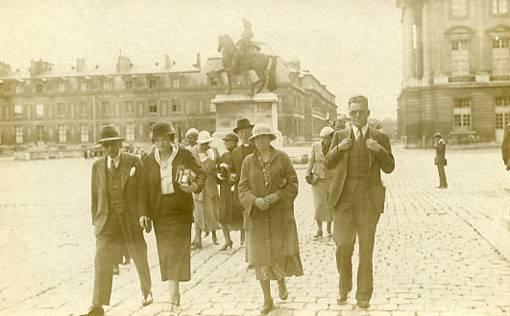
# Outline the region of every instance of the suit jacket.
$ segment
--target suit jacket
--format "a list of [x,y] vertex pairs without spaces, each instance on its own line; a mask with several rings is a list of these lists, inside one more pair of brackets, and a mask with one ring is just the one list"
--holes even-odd
[[[156,218],[159,212],[160,206],[161,184],[160,167],[155,158],[155,151],[152,151],[143,161],[144,166],[142,172],[139,190],[140,197],[139,202],[140,216],[146,216],[152,219]],[[179,144],[177,153],[172,164],[172,178],[174,190],[176,195],[176,199],[182,208],[182,211],[187,211],[191,212],[193,208],[193,201],[191,193],[187,193],[181,190],[176,180],[179,170],[190,169],[196,174],[195,182],[198,186],[198,192],[203,188],[205,181],[205,174],[190,151],[183,146]]]
[[502,151],[502,158],[505,164],[507,163],[510,158],[510,124],[505,127],[505,134],[501,149]]
[[[92,167],[91,184],[91,208],[92,222],[95,227],[95,232],[96,236],[100,234],[108,219],[109,211],[107,169],[107,156],[105,155],[94,162]],[[121,152],[120,162],[118,166],[121,178],[126,207],[125,212],[127,212],[136,219],[138,216],[138,188],[142,170],[142,164],[139,158],[135,155],[129,153]]]
[[310,157],[308,162],[308,166],[306,174],[313,174],[317,175],[319,179],[331,178],[331,173],[327,170],[325,165],[326,159],[325,161],[325,156],[322,150],[322,142],[320,141],[312,144],[312,148],[310,153]]
[[[387,135],[369,126],[368,131],[368,137],[378,142],[383,148],[380,152],[376,153],[369,150],[369,174],[370,190],[372,201],[377,211],[382,213],[384,209],[385,193],[385,188],[381,181],[380,170],[388,174],[392,172],[395,167],[395,163],[390,144],[389,139]],[[339,201],[348,175],[348,162],[350,151],[339,151],[336,146],[345,138],[351,138],[351,127],[335,132],[331,143],[330,150],[326,156],[326,167],[333,170],[333,176],[331,182],[329,193],[328,207],[335,208]]]
[[438,165],[446,165],[446,160],[445,155],[446,147],[445,143],[443,139],[440,139],[436,145],[435,146],[436,153],[435,160],[435,164]]

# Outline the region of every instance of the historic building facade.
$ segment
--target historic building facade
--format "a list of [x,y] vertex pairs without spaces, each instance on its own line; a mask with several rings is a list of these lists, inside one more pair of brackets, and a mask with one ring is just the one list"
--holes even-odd
[[[202,68],[199,55],[195,65],[185,68],[179,68],[166,55],[165,62],[152,65],[134,65],[129,58],[120,55],[116,65],[110,69],[88,65],[84,59],[78,59],[75,65],[65,67],[51,64],[45,61],[32,61],[28,72],[12,69],[8,64],[0,63],[0,148],[23,149],[43,144],[66,148],[86,147],[95,143],[101,126],[105,124],[116,125],[129,143],[136,145],[150,142],[150,127],[156,120],[167,120],[173,124],[180,140],[188,128],[193,127],[202,130],[215,131],[215,107],[210,101],[217,95],[226,92],[218,77],[210,76],[206,72],[212,68],[207,63],[218,63],[218,58],[210,58]],[[316,139],[321,128],[328,123],[328,119],[336,117],[335,97],[311,74],[294,69],[290,73],[290,83],[282,85],[275,91],[279,98],[279,128],[288,144]],[[246,81],[234,87],[233,93],[241,91],[245,94],[249,86]]]
[[441,132],[453,139],[459,140],[477,138],[487,141],[501,141],[505,124],[510,123],[510,0],[397,0],[397,6],[401,9],[403,37],[403,75],[402,90],[398,99],[398,134],[407,138],[409,142],[428,144],[435,132]]

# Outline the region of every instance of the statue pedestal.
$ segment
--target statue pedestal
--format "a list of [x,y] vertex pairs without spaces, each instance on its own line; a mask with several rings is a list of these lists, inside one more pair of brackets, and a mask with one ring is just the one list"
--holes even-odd
[[212,137],[221,142],[215,141],[214,143],[219,149],[224,150],[222,138],[235,128],[237,120],[244,118],[248,118],[252,124],[264,123],[270,126],[273,130],[277,137],[271,144],[277,148],[282,148],[282,135],[278,128],[278,96],[273,93],[261,93],[250,97],[246,95],[234,94],[230,95],[222,94],[216,95],[212,102],[216,107],[216,130]]

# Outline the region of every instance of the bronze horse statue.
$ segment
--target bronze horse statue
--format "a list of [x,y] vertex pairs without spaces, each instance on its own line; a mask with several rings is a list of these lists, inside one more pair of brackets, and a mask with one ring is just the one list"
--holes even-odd
[[256,49],[252,49],[252,52],[242,57],[233,66],[233,60],[238,53],[238,49],[231,37],[228,35],[223,35],[218,38],[218,46],[217,51],[222,52],[223,60],[223,69],[216,73],[226,72],[228,80],[228,94],[230,94],[232,89],[232,74],[237,75],[250,70],[254,70],[260,80],[252,83],[250,96],[254,95],[255,88],[259,85],[256,93],[260,93],[266,84],[269,91],[272,91],[276,89],[276,56],[269,56],[260,52]]

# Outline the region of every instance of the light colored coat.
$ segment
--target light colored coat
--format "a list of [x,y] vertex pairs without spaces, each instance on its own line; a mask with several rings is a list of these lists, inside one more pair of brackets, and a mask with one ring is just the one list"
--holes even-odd
[[322,141],[318,141],[320,142],[313,143],[312,146],[308,163],[308,166],[306,174],[314,174],[320,179],[331,178],[331,172],[328,172],[325,164],[326,160],[325,156],[322,151]]

